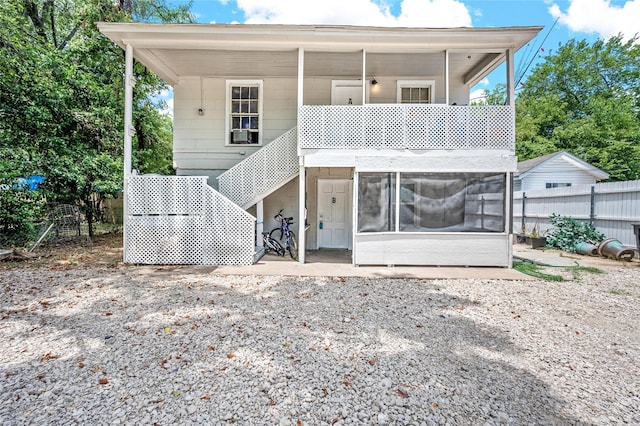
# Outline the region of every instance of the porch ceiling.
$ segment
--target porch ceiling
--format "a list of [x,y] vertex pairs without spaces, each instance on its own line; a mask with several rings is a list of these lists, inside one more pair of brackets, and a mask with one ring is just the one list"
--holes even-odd
[[[163,64],[179,78],[191,76],[221,76],[238,78],[273,77],[297,77],[298,51],[253,51],[150,49],[144,49],[141,53],[154,62]],[[366,53],[366,73],[368,77],[399,76],[397,77],[436,76],[444,74],[444,51],[436,52],[406,53]],[[306,52],[304,77],[360,78],[362,74],[362,52]],[[449,55],[450,65],[450,74],[452,78],[462,78],[481,62],[497,57],[496,53],[470,51],[466,53],[453,53]]]
[[195,76],[256,77],[265,76],[297,76],[297,48],[305,48],[305,76],[362,77],[362,50],[367,51],[366,76],[381,76],[390,75],[402,77],[431,75],[435,76],[444,74],[444,50],[449,50],[450,76],[472,84],[502,61],[506,48],[518,49],[533,38],[540,31],[541,27],[431,29],[324,26],[240,25],[175,25],[112,23],[99,23],[100,31],[121,46],[133,45],[135,57],[171,84],[176,84],[182,77]]

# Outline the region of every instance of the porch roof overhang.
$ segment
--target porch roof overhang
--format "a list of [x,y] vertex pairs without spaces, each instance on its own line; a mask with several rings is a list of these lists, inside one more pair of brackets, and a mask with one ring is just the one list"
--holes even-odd
[[361,75],[362,59],[356,54],[363,50],[367,51],[367,74],[403,76],[438,75],[443,73],[444,51],[449,53],[450,70],[455,73],[451,77],[463,79],[464,83],[471,85],[483,78],[503,61],[507,48],[516,51],[536,36],[543,27],[471,28],[399,28],[313,25],[253,25],[102,23],[98,24],[100,31],[121,47],[131,45],[138,60],[171,84],[177,84],[180,79],[197,76],[226,76],[236,78],[254,76],[293,77],[297,75],[297,49],[305,49],[305,76],[325,76],[346,77]]

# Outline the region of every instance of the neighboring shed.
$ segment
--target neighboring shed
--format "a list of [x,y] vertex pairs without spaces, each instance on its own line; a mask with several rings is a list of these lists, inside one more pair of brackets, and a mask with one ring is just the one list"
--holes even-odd
[[518,163],[518,169],[514,176],[514,182],[513,187],[514,191],[524,191],[549,188],[573,186],[583,184],[594,184],[599,181],[608,178],[609,174],[573,155],[565,151],[561,151],[532,159],[524,161]]

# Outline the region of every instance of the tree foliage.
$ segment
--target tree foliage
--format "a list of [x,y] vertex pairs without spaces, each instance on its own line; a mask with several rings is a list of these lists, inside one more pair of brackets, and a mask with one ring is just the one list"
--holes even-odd
[[[122,157],[124,52],[98,32],[96,21],[186,22],[192,20],[188,5],[176,8],[166,4],[163,0],[4,0],[0,4],[0,154],[0,179],[5,189],[0,192],[0,216],[4,234],[14,232],[24,240],[24,227],[15,221],[17,216],[34,221],[41,215],[41,209],[15,214],[10,200],[16,198],[14,182],[21,177],[39,174],[46,177],[40,193],[50,203],[70,203],[80,205],[91,227],[102,200],[117,193],[122,187]],[[160,79],[136,62],[134,70],[138,81],[134,93],[134,167],[144,172],[171,173],[171,121],[159,113],[154,97],[167,88]]]
[[562,150],[570,152],[606,171],[611,175],[611,180],[627,180],[640,179],[640,45],[637,38],[624,42],[621,37],[614,37],[607,41],[600,40],[590,44],[585,41],[569,41],[535,68],[518,95],[516,105],[516,115],[517,155],[522,160]]

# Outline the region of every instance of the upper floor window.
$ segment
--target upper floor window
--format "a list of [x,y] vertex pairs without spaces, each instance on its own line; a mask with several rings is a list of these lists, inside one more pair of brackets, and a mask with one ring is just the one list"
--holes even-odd
[[263,82],[260,80],[227,80],[226,125],[226,142],[230,145],[246,144],[255,145],[261,145],[262,141],[262,114]]
[[435,82],[432,80],[398,80],[397,85],[397,103],[426,104],[433,102],[433,91]]
[[558,183],[552,182],[554,183],[546,183],[546,187],[547,189],[551,188],[566,187],[570,187],[571,185],[571,183]]

